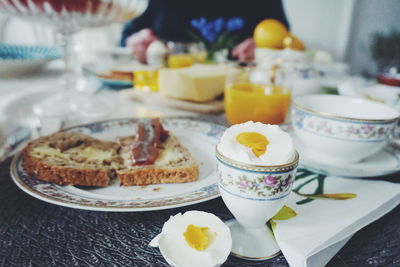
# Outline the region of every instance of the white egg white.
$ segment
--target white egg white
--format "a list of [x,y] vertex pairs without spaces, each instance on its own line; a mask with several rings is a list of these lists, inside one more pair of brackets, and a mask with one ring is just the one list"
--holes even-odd
[[148,47],[146,51],[146,54],[151,56],[152,55],[166,55],[168,52],[168,50],[164,44],[160,41],[156,40],[157,41],[153,41]]
[[[209,267],[219,266],[224,262],[225,262],[230,253],[232,246],[232,241],[229,228],[216,216],[210,213],[199,211],[187,211],[186,213],[173,216],[164,224],[161,234],[151,241],[150,245],[153,246],[158,242],[158,246],[163,256],[170,265],[177,267]],[[184,233],[190,223],[198,227],[208,227],[209,234],[212,236],[211,241],[206,249],[202,251],[199,251],[189,246],[184,237]]]
[[[218,145],[218,151],[226,157],[239,162],[249,164],[263,165],[268,166],[285,164],[290,162],[294,159],[295,151],[293,141],[289,134],[281,130],[279,126],[275,125],[264,124],[259,122],[248,121],[248,122],[231,126],[225,131]],[[267,146],[266,152],[258,157],[252,152],[252,149],[241,144],[236,139],[237,135],[244,132],[256,132],[265,136],[269,143]]]

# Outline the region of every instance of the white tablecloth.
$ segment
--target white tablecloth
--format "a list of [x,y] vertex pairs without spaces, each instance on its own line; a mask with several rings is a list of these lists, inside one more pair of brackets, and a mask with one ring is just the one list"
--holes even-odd
[[[35,96],[38,97],[50,88],[55,91],[60,88],[59,80],[62,74],[62,61],[54,61],[38,73],[29,77],[20,77],[5,79],[0,79],[0,123],[2,132],[9,132],[14,125],[22,123],[26,124],[29,117],[32,113],[31,111]],[[98,117],[94,117],[77,115],[67,120],[64,126],[67,127],[76,124],[102,120],[112,118],[125,117],[174,116],[196,116],[197,114],[193,112],[183,111],[165,107],[142,103],[120,98],[118,91],[114,90],[103,90],[95,95],[103,96],[108,99],[114,104],[114,108],[111,112],[104,116]]]

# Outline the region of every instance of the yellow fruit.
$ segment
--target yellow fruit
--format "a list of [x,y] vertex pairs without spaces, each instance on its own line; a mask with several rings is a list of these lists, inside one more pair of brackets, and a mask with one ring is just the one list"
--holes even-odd
[[265,48],[269,48],[282,49],[283,47],[283,40],[288,34],[288,30],[285,25],[277,20],[273,19],[267,19],[260,22],[256,27],[254,31],[254,41],[257,47]]
[[303,42],[295,36],[293,36],[293,49],[296,50],[304,50],[305,48],[305,46]]
[[300,40],[294,35],[290,33],[284,38],[283,43],[285,48],[290,48],[294,50],[304,50],[305,48],[304,43]]

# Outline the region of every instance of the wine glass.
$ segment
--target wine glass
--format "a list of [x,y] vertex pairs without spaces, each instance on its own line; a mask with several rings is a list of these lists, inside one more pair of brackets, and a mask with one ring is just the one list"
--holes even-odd
[[[89,115],[103,114],[109,103],[103,101],[102,103],[92,103],[93,97],[82,99],[83,95],[79,93],[86,90],[88,86],[87,80],[83,78],[81,68],[77,51],[79,46],[74,41],[74,34],[87,27],[100,26],[127,21],[143,13],[148,4],[148,0],[40,0],[0,0],[0,13],[42,23],[51,26],[57,34],[56,40],[59,47],[63,50],[64,56],[64,72],[60,86],[62,90],[38,103],[34,107],[34,112],[41,116],[60,117],[64,117],[79,112]],[[94,114],[86,114],[91,111]]]
[[233,160],[221,154],[217,149],[216,153],[217,165],[217,177],[221,196],[224,202],[235,218],[226,222],[231,231],[233,244],[231,254],[244,259],[253,260],[267,260],[279,254],[280,249],[276,242],[272,232],[266,224],[284,205],[291,191],[298,164],[299,156],[296,151],[294,160],[286,164],[274,166],[261,166],[241,163]]

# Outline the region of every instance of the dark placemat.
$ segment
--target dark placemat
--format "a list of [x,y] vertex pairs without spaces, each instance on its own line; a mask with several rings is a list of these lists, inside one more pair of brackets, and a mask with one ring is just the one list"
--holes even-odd
[[[12,181],[9,172],[10,159],[0,164],[0,266],[168,266],[157,248],[147,246],[151,239],[159,233],[165,221],[172,215],[189,210],[200,210],[213,213],[223,220],[233,218],[220,198],[194,205],[181,208],[149,212],[131,212],[121,213],[86,211],[56,206],[36,199],[21,191]],[[377,221],[359,231],[331,261],[327,266],[400,266],[400,205],[392,211]],[[289,266],[282,254],[268,261],[258,262],[252,262],[230,257],[224,266]],[[400,181],[398,174],[384,178],[393,181]],[[222,121],[218,118],[213,118],[217,123]]]
[[[0,266],[168,266],[165,262],[158,249],[149,247],[148,242],[160,232],[163,224],[171,215],[193,209],[207,211],[215,214],[223,220],[233,218],[220,198],[199,204],[181,208],[149,212],[142,212],[120,213],[87,211],[61,207],[38,200],[26,194],[17,187],[12,181],[8,171],[10,160],[0,164]],[[400,205],[387,215],[358,232],[331,261],[327,266],[400,266]],[[224,266],[288,266],[283,254],[266,262],[248,262],[230,256]]]

